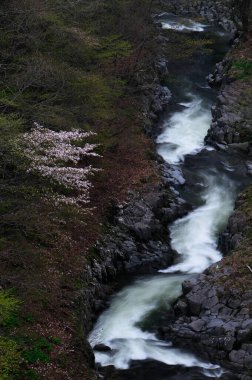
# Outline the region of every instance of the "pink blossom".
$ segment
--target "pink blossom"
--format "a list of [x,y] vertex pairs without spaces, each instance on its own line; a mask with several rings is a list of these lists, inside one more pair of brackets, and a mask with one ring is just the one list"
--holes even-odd
[[55,132],[36,123],[30,132],[23,134],[21,142],[25,156],[30,160],[30,165],[29,172],[36,172],[43,176],[51,179],[52,181],[77,192],[77,196],[73,197],[60,195],[54,196],[54,202],[57,204],[61,203],[69,205],[77,205],[89,203],[89,190],[92,185],[88,177],[99,170],[91,165],[84,167],[77,167],[83,157],[91,156],[96,157],[100,156],[93,151],[97,145],[87,143],[83,146],[77,146],[76,143],[80,143],[89,136],[96,135],[92,132],[84,132],[79,130]]

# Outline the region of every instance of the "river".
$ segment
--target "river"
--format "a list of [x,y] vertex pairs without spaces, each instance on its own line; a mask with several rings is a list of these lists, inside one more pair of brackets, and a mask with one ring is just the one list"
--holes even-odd
[[216,98],[216,92],[207,86],[205,77],[213,68],[218,55],[224,55],[227,49],[227,37],[221,31],[203,23],[165,14],[160,16],[163,28],[175,30],[179,33],[211,33],[217,37],[216,49],[211,56],[197,59],[180,76],[179,90],[174,88],[176,103],[172,111],[168,111],[162,118],[160,132],[156,139],[157,151],[167,164],[183,173],[185,184],[181,191],[185,199],[192,204],[193,211],[169,226],[172,248],[179,253],[179,259],[173,266],[160,270],[156,275],[139,277],[112,297],[109,308],[102,313],[89,336],[91,346],[102,343],[112,348],[110,352],[95,352],[96,363],[102,367],[112,366],[117,369],[121,379],[137,380],[192,379],[221,378],[226,371],[215,364],[209,363],[190,353],[190,346],[186,352],[173,346],[171,342],[165,342],[159,339],[157,331],[172,302],[181,295],[181,285],[183,281],[202,272],[211,264],[222,258],[217,246],[218,235],[224,228],[233,209],[236,195],[244,181],[239,158],[222,152],[216,152],[213,148],[204,146],[204,140],[211,122],[211,107]]

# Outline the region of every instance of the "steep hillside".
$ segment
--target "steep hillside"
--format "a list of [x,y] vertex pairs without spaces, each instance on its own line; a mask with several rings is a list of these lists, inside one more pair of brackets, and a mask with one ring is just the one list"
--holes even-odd
[[[152,144],[143,133],[142,97],[136,77],[137,72],[152,83],[156,79],[151,64],[157,49],[153,37],[154,30],[150,18],[149,2],[119,1],[108,2],[99,0],[71,2],[63,0],[41,1],[1,1],[0,8],[1,27],[0,36],[1,66],[0,119],[1,137],[0,148],[1,170],[0,185],[1,189],[0,286],[0,327],[1,331],[0,350],[0,378],[5,379],[36,379],[41,377],[49,379],[91,378],[85,362],[86,352],[82,351],[82,336],[76,323],[75,294],[82,285],[81,276],[89,255],[89,249],[104,231],[104,222],[111,212],[114,202],[125,198],[129,188],[141,189],[146,182],[155,183],[158,177],[152,159]],[[35,154],[32,139],[24,145],[25,137],[34,127],[34,122],[57,133],[78,129],[80,133],[89,131],[97,133],[84,141],[98,145],[95,150],[101,157],[82,156],[76,168],[85,168],[88,164],[99,169],[91,178],[93,186],[90,190],[90,203],[86,205],[71,205],[69,200],[76,196],[77,187],[70,188],[46,175],[41,176],[41,170],[34,170],[34,161],[25,153]],[[65,165],[71,168],[74,164],[63,160],[62,150],[57,161],[63,171]],[[71,141],[72,147],[84,148],[82,140]],[[42,160],[48,148],[45,140],[43,147],[45,151],[39,154]],[[67,204],[60,205],[54,199],[68,199]],[[66,145],[55,145],[53,149],[68,149]],[[55,134],[56,143],[63,135]]]

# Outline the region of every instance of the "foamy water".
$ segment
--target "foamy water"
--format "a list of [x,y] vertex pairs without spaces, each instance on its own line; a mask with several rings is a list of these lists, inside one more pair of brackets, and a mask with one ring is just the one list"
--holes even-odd
[[205,108],[202,99],[192,94],[187,94],[193,100],[189,103],[180,103],[186,107],[182,112],[175,112],[165,123],[163,127],[163,132],[157,137],[157,150],[166,162],[173,164],[179,163],[179,162],[184,160],[185,155],[190,154],[195,154],[201,150],[204,146],[204,140],[211,122],[211,114],[210,110]]
[[168,365],[181,365],[189,367],[200,367],[204,370],[204,374],[209,377],[219,378],[223,372],[219,366],[204,362],[198,359],[194,355],[186,353],[182,350],[173,348],[171,344],[160,340],[154,334],[143,330],[137,325],[163,302],[169,303],[178,297],[181,292],[181,284],[188,276],[176,276],[157,276],[147,279],[137,281],[132,285],[125,288],[114,297],[110,307],[101,315],[89,337],[89,341],[92,347],[101,342],[111,348],[111,352],[95,352],[96,362],[103,366],[112,365],[119,369],[128,369],[132,360],[140,360],[151,359],[159,361]]
[[205,182],[207,188],[202,196],[203,205],[179,220],[175,221],[170,228],[172,248],[176,250],[181,256],[179,263],[170,267],[165,270],[161,270],[162,273],[173,273],[178,271],[186,273],[200,273],[213,263],[221,259],[221,254],[217,248],[217,241],[218,233],[222,227],[226,224],[227,220],[233,209],[234,203],[234,194],[232,185],[226,177],[217,176],[217,178],[210,176],[205,176]]
[[177,20],[172,20],[161,22],[163,30],[164,29],[170,29],[178,31],[186,31],[203,32],[207,26],[208,25],[204,24],[191,20],[182,19],[181,22],[175,21]]

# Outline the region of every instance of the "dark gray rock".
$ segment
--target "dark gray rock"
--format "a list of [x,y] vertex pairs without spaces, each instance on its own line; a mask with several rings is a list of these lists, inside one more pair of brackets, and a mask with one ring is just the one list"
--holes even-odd
[[188,307],[186,302],[181,300],[180,300],[175,304],[174,309],[174,311],[176,315],[185,315],[187,311]]
[[252,319],[248,319],[244,321],[241,326],[243,330],[244,329],[252,329]]
[[[165,57],[161,57],[155,62],[155,66],[159,74],[162,76],[168,75],[168,63],[166,58]],[[166,39],[162,41],[164,41],[167,42],[167,38],[163,37]],[[160,35],[159,38],[161,37],[161,42],[162,40],[162,38]]]
[[106,344],[98,344],[94,346],[93,349],[95,351],[106,352],[111,351],[111,348],[110,347],[105,345]]
[[163,164],[162,167],[162,173],[165,181],[174,185],[183,185],[185,184],[185,180],[183,176],[182,169],[175,165],[171,165]]
[[185,298],[188,304],[188,305],[191,315],[195,315],[196,316],[200,314],[201,309],[204,298],[204,295],[200,293],[199,294],[195,293],[188,293]]
[[204,320],[198,319],[192,322],[188,325],[193,331],[198,332],[202,331],[203,327],[207,324],[206,323]]

